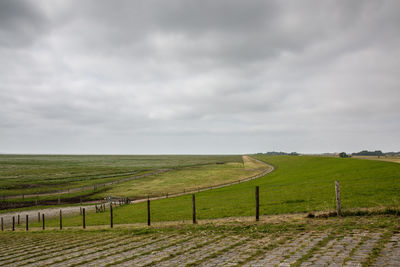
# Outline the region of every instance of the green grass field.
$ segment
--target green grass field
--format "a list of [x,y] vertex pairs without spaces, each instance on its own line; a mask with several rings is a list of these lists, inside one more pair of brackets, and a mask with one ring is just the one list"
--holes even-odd
[[114,155],[102,156],[52,155],[0,155],[0,196],[30,194],[52,192],[59,190],[64,190],[70,188],[74,188],[114,181],[142,173],[146,171],[167,168],[173,168],[189,166],[197,166],[207,164],[213,164],[217,162],[242,162],[241,156],[195,155],[170,155],[148,156],[144,155],[140,156],[112,156]]
[[[278,214],[302,212],[327,211],[333,210],[335,206],[334,181],[338,180],[341,186],[342,200],[342,206],[344,210],[364,208],[400,207],[400,164],[387,162],[353,159],[346,159],[327,157],[297,156],[266,156],[258,155],[254,157],[276,166],[275,171],[261,178],[244,183],[222,188],[201,192],[196,195],[197,214],[199,219],[219,218],[241,216],[250,216],[254,214],[254,189],[256,185],[260,186],[260,194],[261,214]],[[179,221],[191,219],[191,195],[186,195],[180,197],[151,201],[152,221]],[[138,203],[129,206],[115,207],[114,212],[114,224],[122,224],[140,222],[146,222],[146,203]],[[109,223],[109,213],[87,214],[87,225],[105,225]],[[82,220],[80,215],[64,219],[64,225],[82,225]],[[54,226],[58,225],[58,220],[49,220],[48,225]]]

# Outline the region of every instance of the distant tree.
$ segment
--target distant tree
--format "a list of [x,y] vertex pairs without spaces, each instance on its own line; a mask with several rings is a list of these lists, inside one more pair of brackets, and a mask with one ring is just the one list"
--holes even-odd
[[380,150],[372,151],[362,150],[364,151],[361,151],[357,153],[353,153],[352,155],[357,156],[382,156],[386,155]]
[[342,153],[339,153],[339,157],[343,158],[347,158],[350,156],[348,155],[344,152],[340,152]]

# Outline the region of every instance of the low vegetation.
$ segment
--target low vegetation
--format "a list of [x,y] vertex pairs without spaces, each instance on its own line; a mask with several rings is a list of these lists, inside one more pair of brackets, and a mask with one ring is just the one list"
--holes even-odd
[[[260,155],[255,157],[275,166],[275,171],[263,177],[248,182],[202,192],[196,194],[197,215],[199,219],[206,219],[243,216],[250,216],[254,214],[254,189],[256,185],[260,186],[260,213],[265,215],[270,214],[299,213],[321,211],[333,211],[335,206],[334,180],[340,181],[342,197],[342,207],[344,211],[353,209],[366,208],[399,207],[400,199],[400,165],[395,163],[376,161],[369,161],[357,159],[324,157],[300,156],[268,156]],[[151,203],[152,221],[182,221],[191,219],[191,195],[185,195],[178,197],[158,200]],[[114,223],[119,224],[146,222],[146,203],[137,203],[135,204],[114,208]],[[109,212],[104,213],[87,215],[87,225],[109,225]],[[65,225],[82,225],[81,216],[65,218]],[[57,220],[50,221],[49,225],[57,226]]]
[[0,155],[0,196],[30,194],[51,192],[105,183],[119,180],[137,175],[153,170],[169,168],[175,168],[208,164],[231,162],[242,163],[242,156],[192,155],[128,156],[100,156],[52,155]]
[[100,199],[107,196],[128,197],[131,199],[141,199],[146,197],[163,196],[192,191],[202,188],[216,186],[229,182],[234,181],[242,180],[262,172],[270,167],[249,157],[244,157],[243,163],[235,162],[230,162],[223,164],[210,164],[187,167],[183,167],[170,172],[163,173],[141,179],[133,180],[115,185],[111,189],[92,196],[93,199]]

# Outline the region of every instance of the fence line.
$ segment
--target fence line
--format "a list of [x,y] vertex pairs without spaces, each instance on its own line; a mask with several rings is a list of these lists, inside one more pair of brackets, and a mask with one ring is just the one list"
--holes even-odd
[[[256,179],[261,177],[273,171],[274,167],[268,164],[257,159],[251,158],[254,160],[262,163],[269,167],[262,172],[248,177],[244,179],[240,179],[235,181],[228,182],[217,185],[210,186],[204,187],[198,187],[197,189],[189,190],[183,189],[183,192],[172,194],[167,193],[163,196],[152,197],[148,196],[147,198],[131,201],[127,198],[120,198],[115,201],[112,200],[108,203],[113,204],[120,204],[118,205],[126,204],[130,204],[143,202],[147,200],[154,200],[185,195],[193,194],[204,191],[214,189],[221,188],[232,185]],[[93,205],[98,212],[105,211],[105,206],[104,202],[99,205],[104,206],[104,210],[100,210],[97,206],[97,204]],[[39,210],[38,215],[38,222],[42,221],[41,220],[41,214]],[[81,205],[79,214],[82,215],[83,211]],[[62,218],[60,213],[60,228],[61,226],[61,222]],[[148,220],[150,226],[150,214]],[[113,205],[110,205],[111,210]],[[113,220],[110,224],[113,225]],[[85,207],[90,207],[89,205]],[[123,201],[120,200],[123,199]],[[61,209],[60,212],[61,214]],[[112,209],[111,212],[112,214]]]
[[197,189],[189,190],[184,189],[183,192],[174,193],[174,194],[167,193],[166,195],[162,196],[158,196],[139,199],[131,201],[130,202],[131,204],[136,203],[144,202],[148,199],[153,200],[163,199],[171,197],[175,197],[179,196],[192,194],[201,192],[213,189],[216,189],[238,184],[256,179],[266,175],[272,172],[275,168],[271,165],[261,161],[257,159],[251,158],[253,159],[264,164],[268,166],[268,169],[267,169],[260,173],[250,176],[246,178],[219,184],[218,185],[203,187],[198,187]]
[[[2,195],[2,200],[4,201],[8,199],[16,199],[20,198],[24,199],[28,197],[48,196],[65,194],[66,193],[71,193],[84,191],[88,190],[93,189],[96,191],[98,187],[103,187],[132,180],[143,178],[149,176],[156,175],[162,173],[168,172],[172,170],[172,168],[168,168],[170,169],[160,169],[153,172],[125,178],[119,180],[103,183],[86,186],[73,188],[70,188],[62,190],[52,191],[41,193],[22,194],[14,195]],[[138,172],[132,172],[121,175],[107,176],[110,177],[115,177],[134,174]]]
[[[255,185],[255,221],[259,221],[260,215],[260,187]],[[339,183],[338,181],[335,181],[336,207],[338,217],[341,215],[341,203]],[[193,192],[192,197],[192,223],[197,225],[196,208],[195,195]],[[151,227],[151,215],[150,204],[151,200],[149,197],[147,200],[147,225]],[[42,230],[45,230],[45,214],[38,212],[38,223],[42,222]],[[110,226],[112,229],[114,225],[113,204],[111,201],[110,206]],[[85,208],[82,208],[82,225],[83,229],[86,229],[86,212]],[[59,215],[59,227],[62,231],[62,211],[60,208]],[[15,232],[15,227],[16,221],[14,215],[12,218],[12,225],[11,230]],[[25,227],[27,232],[29,229],[29,218],[27,214],[25,221],[26,225]],[[2,216],[1,219],[1,231],[4,231],[4,221]],[[19,219],[21,214],[18,214],[18,226],[20,222]]]

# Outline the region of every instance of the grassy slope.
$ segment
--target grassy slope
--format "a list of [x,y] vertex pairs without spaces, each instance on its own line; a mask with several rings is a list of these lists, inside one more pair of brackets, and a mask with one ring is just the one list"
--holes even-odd
[[[273,173],[253,181],[218,189],[197,193],[197,211],[199,219],[235,216],[248,216],[254,214],[254,185],[260,185],[261,214],[274,214],[334,209],[334,180],[340,180],[343,201],[342,205],[344,209],[366,207],[399,206],[400,200],[400,165],[395,163],[363,160],[304,156],[300,157],[286,156],[269,157],[265,156],[256,157],[273,165],[277,168]],[[182,196],[152,202],[152,219],[156,221],[173,220],[191,220],[191,196]],[[114,214],[116,223],[146,222],[145,203],[116,208]],[[88,225],[103,224],[109,224],[109,213],[89,214],[87,218]],[[81,225],[81,217],[73,217],[64,219],[65,225]],[[53,221],[49,224],[56,225],[58,221]]]
[[232,181],[237,181],[259,173],[265,169],[265,165],[258,162],[250,158],[245,157],[244,162],[244,169],[242,163],[232,162],[225,164],[215,164],[187,167],[169,172],[149,177],[142,179],[134,180],[116,185],[112,189],[100,194],[96,194],[93,198],[103,198],[110,195],[115,196],[128,197],[136,199],[144,198],[148,195],[153,196],[157,196],[169,194],[182,193],[184,190],[189,191],[196,190],[203,187],[215,186],[221,184]]

